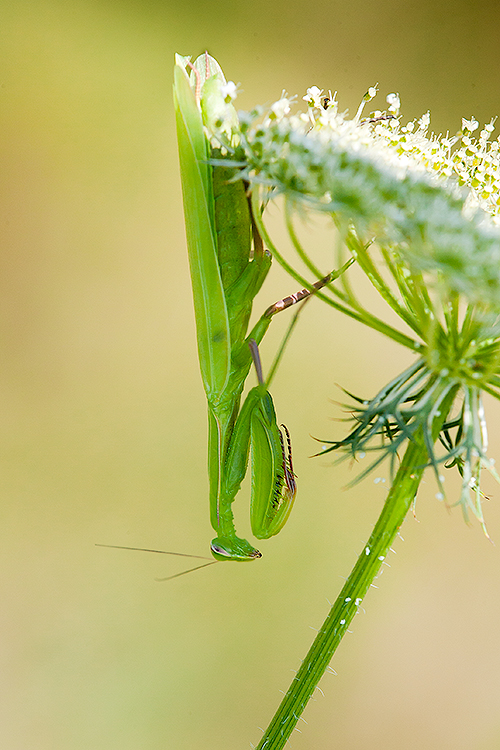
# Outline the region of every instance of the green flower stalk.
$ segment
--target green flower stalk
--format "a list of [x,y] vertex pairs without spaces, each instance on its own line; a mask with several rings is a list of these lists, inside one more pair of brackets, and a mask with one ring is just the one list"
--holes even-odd
[[[375,87],[368,89],[353,119],[339,110],[337,98],[312,86],[303,98],[306,111],[294,113],[295,101],[284,94],[270,107],[234,114],[234,108],[220,108],[210,122],[205,117],[205,137],[212,147],[211,165],[228,169],[233,185],[244,181],[250,192],[254,225],[265,246],[296,281],[332,307],[405,346],[416,355],[414,362],[368,401],[349,394],[352,426],[348,434],[323,442],[322,454],[340,450],[342,458],[372,456],[360,480],[386,458],[390,463],[392,484],[380,517],[355,566],[257,749],[276,750],[283,747],[381,566],[406,515],[415,500],[425,467],[431,467],[437,480],[437,499],[444,499],[443,469],[456,466],[463,480],[459,501],[467,518],[472,513],[485,528],[482,511],[481,470],[485,468],[498,479],[492,460],[487,456],[487,432],[482,397],[485,392],[500,400],[500,142],[490,140],[495,125],[490,121],[475,138],[478,123],[474,118],[462,120],[461,128],[453,137],[429,134],[430,114],[403,125],[398,94],[389,94],[386,108],[363,117],[364,106],[378,93]],[[336,242],[335,267],[354,261],[403,325],[402,330],[372,313],[357,296],[348,270],[336,284],[324,282],[325,272],[299,238],[298,222],[307,222],[316,215],[328,216]],[[295,262],[275,244],[265,224],[265,207],[278,198],[284,203],[284,218]],[[218,86],[235,98],[236,86],[218,82]]]

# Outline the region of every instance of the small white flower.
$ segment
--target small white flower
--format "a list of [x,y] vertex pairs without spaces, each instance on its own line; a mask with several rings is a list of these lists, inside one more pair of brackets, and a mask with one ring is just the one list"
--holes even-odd
[[281,99],[273,103],[271,110],[275,116],[278,120],[282,119],[285,115],[289,114],[291,110],[291,101],[286,97],[282,97]]
[[472,116],[470,120],[463,118],[462,119],[462,130],[466,130],[471,133],[475,131],[478,128],[479,124],[477,120],[473,117]]
[[387,95],[386,100],[389,106],[388,111],[394,114],[398,114],[400,107],[400,99],[399,94],[392,93]]
[[229,81],[221,85],[221,94],[225,102],[228,103],[236,98],[237,94],[237,86],[233,81]]
[[418,121],[419,126],[423,129],[427,129],[429,127],[430,123],[430,113],[428,112],[424,114],[423,114],[419,120]]
[[303,98],[309,105],[314,107],[321,108],[321,96],[324,90],[320,89],[316,86],[312,86],[306,90],[306,94]]

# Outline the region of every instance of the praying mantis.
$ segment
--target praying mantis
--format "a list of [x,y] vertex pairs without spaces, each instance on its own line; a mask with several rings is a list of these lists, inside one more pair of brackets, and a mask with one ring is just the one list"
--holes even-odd
[[[314,284],[269,307],[248,334],[252,303],[271,267],[271,255],[264,248],[254,220],[243,180],[236,178],[235,167],[223,165],[221,149],[211,146],[206,127],[220,124],[224,116],[229,129],[238,122],[236,113],[224,93],[226,81],[218,63],[206,53],[191,64],[189,58],[177,55],[174,73],[174,97],[187,242],[193,294],[200,368],[208,405],[208,469],[211,524],[217,535],[211,542],[211,553],[216,560],[247,561],[261,558],[261,553],[250,542],[236,535],[232,505],[246,472],[250,456],[252,487],[250,512],[252,532],[257,539],[266,539],[278,533],[287,521],[296,495],[296,485],[292,462],[290,436],[286,427],[278,426],[273,401],[263,377],[258,348],[274,314],[306,298],[314,291],[335,279],[345,269],[330,274]],[[259,384],[250,390],[240,409],[241,394],[253,361]]]

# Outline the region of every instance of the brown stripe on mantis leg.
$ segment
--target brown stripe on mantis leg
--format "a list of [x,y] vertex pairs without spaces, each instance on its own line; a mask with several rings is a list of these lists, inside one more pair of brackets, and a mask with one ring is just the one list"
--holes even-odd
[[308,302],[316,292],[339,276],[339,271],[333,271],[312,285],[312,290],[304,288],[293,294],[280,300],[267,308],[255,326],[247,339],[247,343],[251,346],[250,341],[255,340],[260,341],[268,327],[273,316],[278,313],[291,307],[299,302],[303,302],[292,318],[284,336],[269,372],[266,383],[269,385],[273,379],[286,347],[296,325],[300,314]]
[[[279,430],[280,443],[282,454],[282,467],[276,474],[274,494],[271,503],[271,509],[275,516],[285,503],[289,505],[283,525],[288,517],[297,491],[297,485],[295,479],[295,475],[293,471],[291,439],[287,426],[281,423]],[[284,431],[286,440],[286,449],[283,436]]]
[[323,287],[332,282],[339,275],[339,271],[332,271],[321,279],[311,285],[312,289],[303,288],[295,293],[280,300],[267,308],[262,317],[270,317],[298,303],[311,297],[316,291],[320,291]]
[[287,344],[290,338],[296,324],[299,316],[305,305],[313,296],[316,293],[336,279],[354,262],[354,259],[350,259],[338,270],[334,270],[322,278],[318,281],[313,283],[310,288],[304,288],[295,293],[280,300],[268,307],[254,327],[247,340],[255,339],[260,342],[274,315],[287,309],[300,302],[303,302],[293,317],[289,325],[272,365],[266,383],[269,385],[274,376]]
[[216,60],[209,55],[207,51],[196,59],[194,65],[189,59],[185,58],[186,67],[189,68],[194,79],[191,77],[191,83],[197,104],[199,107],[202,97],[202,86],[204,81],[215,75],[222,74],[220,67]]
[[282,443],[284,462],[284,479],[288,489],[291,494],[295,495],[297,488],[295,480],[296,475],[293,470],[291,438],[288,428],[283,423],[279,426],[285,431],[287,442],[287,448],[285,452],[283,437],[282,438]]

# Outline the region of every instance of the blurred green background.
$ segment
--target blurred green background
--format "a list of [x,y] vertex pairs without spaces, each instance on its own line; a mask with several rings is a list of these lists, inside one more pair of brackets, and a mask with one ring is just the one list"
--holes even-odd
[[[123,544],[206,554],[212,533],[208,520],[205,404],[199,375],[181,203],[171,92],[173,52],[197,55],[207,47],[241,88],[240,108],[277,99],[283,89],[301,96],[310,84],[338,91],[341,105],[353,111],[368,86],[379,82],[381,95],[373,104],[383,109],[385,93],[399,90],[408,119],[430,110],[435,131],[457,130],[463,115],[484,122],[499,113],[500,7],[496,2],[307,2],[204,2],[17,0],[1,7],[1,347],[1,672],[0,745],[11,750],[234,750],[255,745],[291,678],[370,531],[388,487],[369,478],[350,492],[343,489],[355,469],[308,457],[317,448],[310,436],[339,437],[338,384],[367,397],[408,363],[407,353],[316,302],[306,311],[273,387],[278,414],[292,430],[300,496],[283,534],[260,546],[265,557],[252,565],[218,565],[165,584],[153,579],[183,570],[185,562],[161,556],[96,548],[95,543]],[[429,476],[418,499],[417,517],[405,523],[389,568],[369,595],[333,663],[339,676],[327,675],[290,746],[298,750],[329,748],[494,750],[500,746],[500,551],[485,539],[478,525],[465,526],[459,508],[447,513]],[[277,268],[258,300],[257,311],[296,288]],[[500,487],[486,483],[492,499],[485,509],[492,539],[500,540]],[[488,402],[492,455],[500,456],[499,406]],[[262,351],[268,364],[286,321],[276,321]],[[239,527],[248,532],[247,496],[243,494],[237,511]]]

